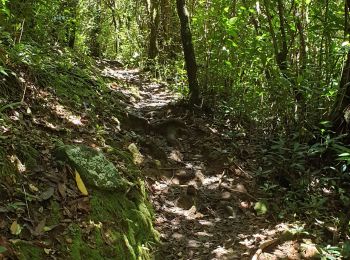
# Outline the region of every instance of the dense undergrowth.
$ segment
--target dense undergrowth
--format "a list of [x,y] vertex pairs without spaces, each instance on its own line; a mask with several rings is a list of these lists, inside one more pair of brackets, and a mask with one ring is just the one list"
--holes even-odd
[[315,237],[320,255],[321,259],[337,259],[341,257],[347,258],[349,254],[348,234],[349,230],[349,213],[348,209],[350,200],[349,195],[349,149],[343,142],[342,137],[336,137],[326,129],[320,127],[317,141],[313,139],[308,142],[300,142],[299,136],[285,137],[276,137],[259,146],[259,163],[256,169],[256,178],[260,184],[260,189],[268,195],[265,202],[276,220],[283,220],[296,221],[304,232]]

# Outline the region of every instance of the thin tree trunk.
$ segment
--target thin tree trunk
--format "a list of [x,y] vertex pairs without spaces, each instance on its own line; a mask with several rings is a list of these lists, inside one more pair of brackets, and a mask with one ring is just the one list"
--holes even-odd
[[93,57],[100,57],[101,55],[101,45],[98,39],[99,36],[101,32],[101,11],[102,13],[101,6],[101,0],[98,0],[96,3],[96,13],[94,19],[94,25],[91,31],[91,35],[90,52]]
[[[349,51],[342,71],[342,75],[336,100],[332,111],[330,117],[333,124],[333,129],[337,134],[348,132],[349,128],[350,120],[350,51]],[[350,0],[346,0],[345,5],[345,17],[344,34],[346,38],[350,38],[350,25],[348,20],[350,8]]]
[[195,105],[199,105],[199,85],[197,77],[197,65],[195,55],[194,47],[192,41],[192,33],[191,35],[189,16],[186,6],[185,0],[176,0],[177,10],[181,25],[181,36],[186,67],[188,79],[190,95],[190,104]]
[[282,49],[279,53],[277,59],[278,57],[278,63],[280,67],[281,71],[285,71],[287,68],[287,59],[288,53],[287,40],[286,33],[284,12],[284,8],[282,0],[278,0],[278,5],[277,3],[280,26],[281,39]]
[[271,35],[272,40],[273,48],[275,59],[277,63],[277,64],[280,68],[279,60],[278,58],[279,56],[279,49],[277,39],[274,28],[272,22],[272,15],[271,15],[267,1],[268,0],[264,0],[265,13],[266,15],[269,27],[268,27],[270,35]]
[[[251,23],[253,24],[256,34],[259,35],[260,33],[259,34],[260,30],[260,27],[258,19],[255,17],[254,13],[250,12],[249,14]],[[250,7],[249,6],[246,1],[247,0],[242,0],[242,3],[244,7],[245,7],[248,11]],[[236,1],[234,1],[234,11],[236,7]],[[269,18],[268,18],[269,20],[271,19]],[[234,14],[233,16],[235,16]]]
[[115,32],[115,53],[118,54],[119,52],[119,43],[118,26],[120,23],[118,25],[117,17],[116,8],[116,4],[115,0],[111,0],[106,2],[111,11],[112,17],[112,21],[114,26]]
[[158,53],[158,32],[160,20],[159,0],[153,0],[149,3],[151,4],[150,9],[150,33],[149,40],[148,57],[151,61],[157,57]]
[[70,7],[72,15],[71,22],[70,21],[71,27],[72,28],[68,28],[69,32],[68,33],[69,37],[68,38],[68,46],[73,49],[75,45],[76,36],[77,26],[77,21],[76,23],[78,9],[79,1],[80,0],[75,0],[70,2],[71,6]]
[[[301,9],[296,16],[296,26],[298,30],[299,36],[300,47],[299,50],[300,50],[299,57],[299,65],[298,74],[303,77],[306,71],[307,61],[307,52],[306,39],[304,27],[304,24],[306,21],[305,17],[306,13],[306,7],[305,0],[303,0],[301,4]],[[300,90],[296,89],[295,95],[297,103],[298,104],[299,102],[300,109],[299,114],[300,118],[299,119],[302,123],[305,121],[306,113],[306,106],[304,98]]]

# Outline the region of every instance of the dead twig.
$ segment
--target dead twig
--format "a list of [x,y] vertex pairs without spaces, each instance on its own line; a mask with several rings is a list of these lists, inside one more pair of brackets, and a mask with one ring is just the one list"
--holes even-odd
[[221,186],[223,178],[226,173],[226,169],[225,168],[220,176],[218,186],[218,190]]
[[281,242],[281,238],[274,238],[276,239],[269,240],[264,242],[260,245],[258,250],[256,252],[252,258],[252,260],[258,260],[259,258],[259,257],[265,249],[271,246],[274,246]]
[[234,161],[232,159],[232,163],[243,173],[244,173],[247,178],[252,179],[252,176],[248,173],[239,165]]
[[186,169],[184,167],[178,168],[174,168],[176,167],[172,168],[171,167],[169,168],[158,168],[159,170],[170,171],[181,170]]
[[23,190],[24,192],[25,198],[25,202],[28,215],[29,219],[31,218],[29,209],[27,195],[24,185],[22,185]]
[[251,198],[252,199],[256,201],[258,201],[258,199],[254,197],[254,196],[250,194],[246,191],[245,190],[243,191],[244,190],[234,189],[233,188],[226,186],[228,185],[222,185],[223,188],[229,190],[227,191],[234,192],[244,194]]

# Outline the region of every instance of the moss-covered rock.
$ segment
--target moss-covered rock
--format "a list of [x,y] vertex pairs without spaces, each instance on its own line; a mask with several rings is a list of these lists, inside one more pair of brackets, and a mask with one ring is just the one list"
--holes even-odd
[[90,147],[81,145],[58,145],[56,151],[56,156],[58,159],[66,162],[78,171],[81,176],[86,184],[92,186],[96,187],[103,190],[114,190],[125,191],[129,189],[133,184],[123,178],[114,165],[109,161],[107,159],[102,152],[96,150]]
[[91,218],[95,222],[101,222],[114,223],[112,226],[107,224],[106,228],[109,229],[109,238],[113,237],[116,253],[116,255],[122,255],[126,257],[121,259],[150,259],[150,248],[158,242],[158,233],[153,227],[153,214],[150,206],[146,199],[139,193],[137,198],[135,197],[129,198],[125,195],[121,194],[115,194],[103,191],[99,191],[92,196],[91,205],[92,210],[91,214]]
[[87,146],[59,145],[56,154],[59,159],[66,162],[77,170],[86,183],[90,186],[89,192],[90,196],[90,211],[86,218],[87,228],[74,224],[70,225],[69,239],[73,242],[68,246],[67,259],[100,259],[143,260],[153,259],[152,254],[152,248],[159,242],[159,234],[153,227],[153,222],[154,216],[152,208],[147,196],[144,183],[135,172],[137,169],[130,158],[126,154],[121,151],[114,149],[114,153],[120,155],[124,155],[121,160],[128,171],[133,171],[130,174],[126,173],[135,182],[132,184],[123,177],[114,166],[102,153]]

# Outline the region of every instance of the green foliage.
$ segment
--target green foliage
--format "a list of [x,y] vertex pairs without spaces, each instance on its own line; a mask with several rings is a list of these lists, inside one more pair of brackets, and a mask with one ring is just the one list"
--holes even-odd
[[[193,30],[195,37],[197,56],[200,67],[200,79],[204,93],[208,98],[209,104],[224,104],[232,108],[233,116],[246,115],[264,127],[272,129],[280,133],[285,129],[308,127],[315,124],[327,115],[334,100],[338,85],[337,81],[342,65],[341,60],[345,49],[341,47],[343,30],[342,26],[343,10],[342,1],[337,1],[318,3],[302,1],[295,3],[291,1],[283,1],[285,31],[288,48],[287,62],[288,66],[286,71],[281,71],[277,63],[276,51],[280,53],[282,37],[277,7],[269,1],[262,2],[248,1],[218,1],[213,1],[209,3],[202,1],[197,4],[193,16]],[[303,26],[305,36],[307,40],[307,52],[304,61],[302,50],[299,27]],[[277,38],[277,46],[272,45],[273,37]]]
[[323,260],[333,260],[340,259],[342,256],[341,252],[342,250],[341,248],[337,246],[332,246],[328,245],[324,247],[318,247],[318,251],[320,252],[320,258]]
[[7,0],[1,0],[0,3],[0,18],[4,19],[4,17],[1,16],[5,16],[5,18],[11,16],[10,15],[10,11],[7,6]]
[[7,250],[5,247],[0,246],[0,254],[5,253]]
[[93,66],[94,62],[88,57],[84,55],[76,55],[71,50],[67,49],[62,50],[57,48],[45,48],[34,43],[32,44],[17,44],[9,51],[10,59],[16,64],[27,67],[32,77],[41,87],[53,89],[57,94],[59,96],[69,97],[74,104],[74,106],[83,106],[83,102],[93,104],[96,102],[93,98],[95,94],[101,91],[105,86],[105,85],[102,79],[95,76],[95,70]]
[[[258,214],[269,214],[275,210],[280,212],[279,218],[289,215],[323,215],[336,199],[344,209],[350,205],[349,191],[345,184],[350,180],[350,150],[347,139],[340,135],[336,135],[325,120],[319,127],[320,121],[329,119],[338,95],[344,59],[349,51],[348,28],[344,28],[344,1],[236,1],[228,0],[194,1],[190,0],[188,4],[199,72],[199,80],[206,107],[215,108],[230,122],[236,121],[252,134],[263,135],[270,141],[260,144],[261,165],[256,174],[264,183],[260,188],[271,197],[264,201],[258,201],[254,208]],[[184,96],[188,95],[187,82],[175,5],[175,1],[99,1],[77,0],[29,1],[0,0],[0,114],[2,118],[7,111],[23,104],[20,100],[23,91],[18,80],[23,71],[35,85],[71,103],[70,107],[86,111],[85,103],[95,112],[101,102],[108,104],[114,114],[120,112],[112,97],[101,94],[106,87],[95,60],[108,59],[121,60],[126,66],[141,66],[160,82],[168,82],[171,88]],[[86,258],[99,259],[113,256],[117,251],[124,259],[133,259],[142,256],[149,257],[147,242],[155,241],[157,236],[152,226],[152,213],[145,199],[145,189],[139,182],[140,191],[133,191],[128,194],[109,194],[99,191],[93,194],[91,218],[97,222],[121,220],[116,229],[110,232],[115,248],[104,255],[84,244],[84,235],[79,226],[73,226],[70,231],[74,239],[71,249],[71,258],[76,259]],[[153,60],[149,56],[152,23],[156,18],[152,8],[156,4],[161,5],[155,9],[160,12],[157,27],[157,55]],[[349,244],[337,247],[327,246],[319,249],[323,258],[328,259],[349,255]],[[28,165],[35,166],[37,152],[24,144],[19,155]],[[126,154],[116,149],[109,154],[124,159],[129,165],[128,179],[136,178],[137,171]],[[16,173],[5,158],[1,158],[0,176]],[[106,136],[105,126],[99,123],[95,127],[99,141],[104,144]],[[93,234],[97,246],[102,246],[102,230],[95,229]],[[59,220],[59,208],[52,204],[52,212],[56,217],[53,224]],[[41,252],[28,250],[28,258],[41,257]],[[281,201],[273,201],[277,193],[281,195]]]
[[[118,222],[118,227],[113,227],[115,240],[113,244],[116,246],[116,254],[125,256],[125,259],[150,259],[150,253],[149,249],[153,244],[157,242],[158,236],[157,232],[153,229],[152,220],[153,217],[149,207],[145,203],[145,198],[141,196],[137,196],[137,198],[131,199],[122,194],[118,193],[113,194],[109,192],[98,191],[94,193],[91,203],[93,211],[91,216],[94,221],[110,221],[112,224],[117,218]],[[120,231],[116,233],[117,229]]]
[[19,251],[19,257],[17,257],[21,260],[34,259],[41,259],[46,256],[45,255],[44,250],[40,247],[22,242],[19,242],[16,246],[16,247]]
[[256,211],[258,215],[263,215],[267,213],[268,209],[266,203],[259,201],[254,205],[254,210]]
[[268,150],[264,150],[265,155],[263,156],[264,164],[268,169],[273,169],[274,174],[278,174],[273,178],[278,179],[283,178],[290,178],[301,177],[306,171],[305,167],[308,154],[310,147],[297,141],[298,137],[296,136],[291,139],[285,139],[280,137],[278,140],[272,142],[272,145],[270,145]]

